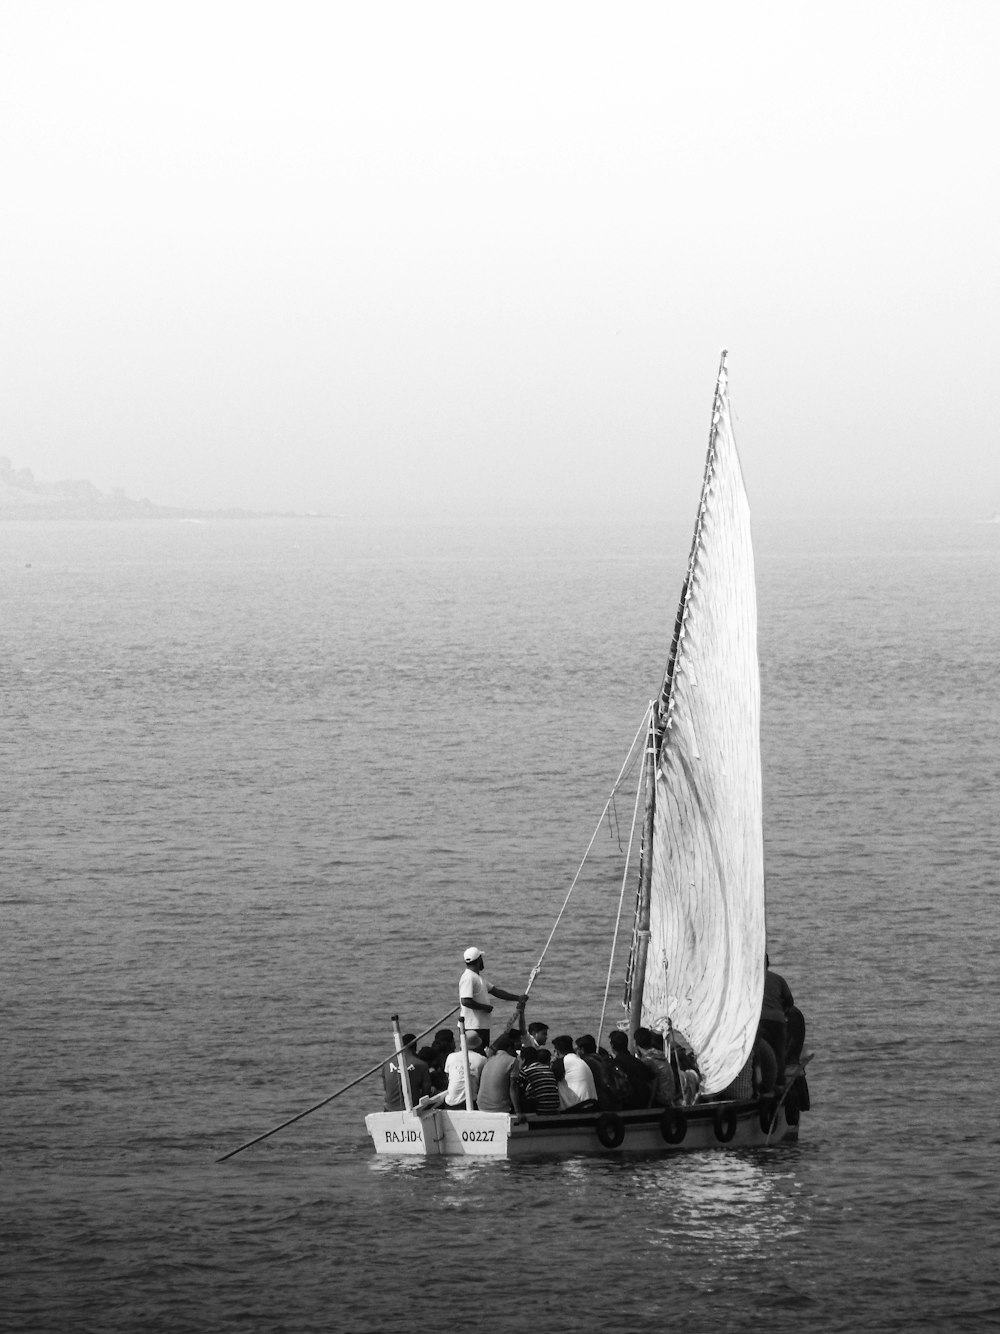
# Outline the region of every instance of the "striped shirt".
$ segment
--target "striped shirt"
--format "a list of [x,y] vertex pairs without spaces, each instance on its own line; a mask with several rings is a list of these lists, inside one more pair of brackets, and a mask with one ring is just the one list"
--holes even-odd
[[534,1062],[522,1068],[517,1077],[518,1086],[522,1094],[524,1110],[541,1113],[557,1113],[560,1109],[560,1099],[556,1081],[550,1068],[538,1062]]

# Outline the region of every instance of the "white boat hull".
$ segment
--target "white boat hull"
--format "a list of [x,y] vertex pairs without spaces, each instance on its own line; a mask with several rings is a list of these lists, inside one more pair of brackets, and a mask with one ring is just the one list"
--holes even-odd
[[378,1155],[431,1157],[450,1156],[512,1159],[577,1154],[661,1154],[723,1148],[762,1147],[797,1138],[799,1128],[788,1125],[782,1107],[775,1117],[755,1102],[702,1103],[685,1109],[652,1108],[618,1113],[562,1113],[547,1116],[531,1114],[520,1124],[513,1115],[503,1113],[436,1110],[422,1114],[403,1111],[371,1113],[365,1120]]

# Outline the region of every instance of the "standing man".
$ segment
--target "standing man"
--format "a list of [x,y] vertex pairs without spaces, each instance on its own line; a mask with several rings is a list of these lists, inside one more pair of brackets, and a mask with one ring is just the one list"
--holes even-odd
[[464,953],[466,968],[462,975],[459,988],[461,1009],[460,1016],[464,1021],[467,1035],[474,1032],[478,1033],[484,1050],[490,1043],[490,1015],[494,1007],[488,1000],[489,994],[503,1000],[516,1002],[522,1010],[528,999],[527,993],[518,995],[489,984],[483,975],[484,961],[481,949],[470,947]]
[[765,954],[765,974],[761,1017],[759,1027],[760,1034],[773,1048],[777,1066],[777,1087],[781,1088],[785,1081],[786,1052],[788,1031],[787,1016],[794,1003],[792,994],[785,978],[770,969],[769,955]]

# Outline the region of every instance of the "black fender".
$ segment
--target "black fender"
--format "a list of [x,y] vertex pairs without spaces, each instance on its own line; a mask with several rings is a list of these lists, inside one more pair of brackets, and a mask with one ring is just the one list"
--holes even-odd
[[659,1126],[661,1136],[667,1144],[676,1145],[682,1143],[686,1136],[688,1122],[684,1111],[679,1108],[667,1108],[660,1119]]
[[625,1125],[621,1117],[613,1112],[603,1112],[597,1117],[595,1128],[597,1136],[603,1146],[609,1149],[616,1149],[623,1143],[625,1136]]
[[714,1132],[716,1140],[721,1143],[728,1143],[735,1137],[738,1121],[737,1111],[734,1106],[720,1105],[714,1114],[713,1123]]

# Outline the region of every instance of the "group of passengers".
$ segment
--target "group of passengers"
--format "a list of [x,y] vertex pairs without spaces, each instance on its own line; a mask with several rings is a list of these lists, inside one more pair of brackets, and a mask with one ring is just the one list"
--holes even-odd
[[[458,988],[466,1038],[466,1055],[461,1052],[451,1029],[438,1030],[431,1044],[417,1051],[415,1035],[404,1034],[402,1043],[413,1106],[425,1099],[451,1110],[473,1109],[513,1114],[606,1111],[691,1105],[698,1096],[702,1080],[695,1055],[683,1035],[669,1028],[667,1036],[644,1027],[636,1028],[631,1043],[625,1031],[610,1032],[607,1049],[598,1046],[592,1034],[554,1036],[549,1047],[548,1025],[536,1020],[525,1027],[524,1008],[528,998],[486,983],[482,951],[474,947],[465,951],[465,969]],[[786,1063],[797,1062],[805,1027],[785,980],[771,971],[766,959],[763,1009],[757,1038],[746,1066],[722,1098],[743,1098],[772,1094],[784,1084]],[[385,1063],[382,1070],[386,1111],[401,1110],[404,1105],[397,1055]],[[516,1002],[515,1019],[519,1028],[510,1027],[493,1040],[490,1029],[491,995]]]
[[[508,1029],[484,1047],[479,1030],[466,1033],[467,1060],[472,1107],[477,1110],[507,1113],[522,1119],[527,1113],[554,1114],[561,1112],[610,1111],[672,1105],[693,1100],[699,1078],[687,1051],[676,1045],[672,1059],[667,1056],[662,1035],[643,1029],[636,1030],[634,1054],[624,1031],[611,1032],[608,1049],[598,1047],[593,1035],[549,1037],[547,1024],[533,1021],[526,1029]],[[432,1043],[418,1050],[414,1034],[403,1035],[403,1049],[413,1105],[427,1098],[450,1110],[466,1110],[466,1061],[450,1029],[437,1032]],[[400,1110],[404,1104],[396,1056],[382,1066],[386,1110]]]

